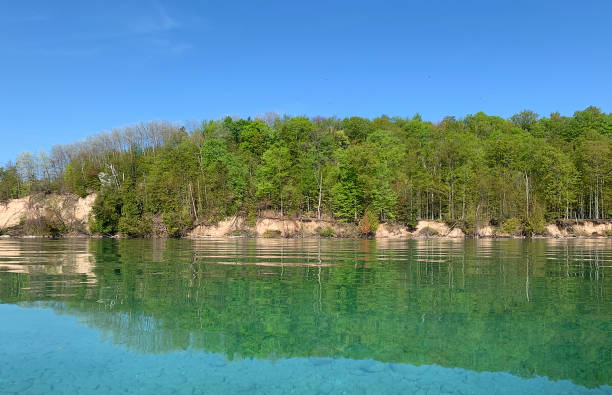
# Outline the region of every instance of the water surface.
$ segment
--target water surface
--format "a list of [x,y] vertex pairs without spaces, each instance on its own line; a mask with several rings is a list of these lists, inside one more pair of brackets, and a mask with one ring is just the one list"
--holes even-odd
[[350,240],[79,240],[0,240],[0,393],[206,392],[211,393],[398,393],[612,393],[612,241],[608,239],[580,240],[418,240],[396,241]]

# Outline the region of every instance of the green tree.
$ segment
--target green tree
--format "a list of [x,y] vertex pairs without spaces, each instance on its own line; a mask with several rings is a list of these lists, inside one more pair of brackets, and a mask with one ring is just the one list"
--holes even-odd
[[274,207],[280,209],[281,217],[285,212],[285,203],[293,192],[293,187],[289,182],[289,178],[291,167],[291,158],[289,148],[281,145],[275,145],[266,151],[262,157],[262,162],[260,166],[257,170],[257,196],[266,200],[268,206]]

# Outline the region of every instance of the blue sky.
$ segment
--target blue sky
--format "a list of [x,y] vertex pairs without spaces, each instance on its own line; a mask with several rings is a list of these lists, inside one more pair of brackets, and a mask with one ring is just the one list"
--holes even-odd
[[48,150],[53,144],[73,142],[100,131],[148,120],[167,120],[178,122],[217,118],[229,114],[252,116],[270,111],[295,115],[411,116],[418,112],[427,120],[436,121],[447,115],[463,116],[480,111],[506,117],[527,108],[545,115],[556,110],[567,116],[592,104],[612,112],[612,1],[302,1],[218,1],[57,1],[6,1],[0,8],[0,164],[14,158],[21,151]]

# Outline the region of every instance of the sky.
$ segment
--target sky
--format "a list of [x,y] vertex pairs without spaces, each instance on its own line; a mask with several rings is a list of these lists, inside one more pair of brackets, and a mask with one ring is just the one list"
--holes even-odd
[[247,117],[272,111],[282,114],[314,116],[391,116],[410,117],[419,112],[424,120],[437,121],[448,115],[459,117],[478,112],[508,117],[526,108],[545,116],[556,110],[565,116],[594,104],[606,112],[612,111],[612,1],[332,1],[77,1],[23,1],[5,1],[0,7],[0,164],[13,160],[21,151],[47,151],[52,145],[70,143],[105,130],[151,120],[167,120],[183,124],[232,115]]

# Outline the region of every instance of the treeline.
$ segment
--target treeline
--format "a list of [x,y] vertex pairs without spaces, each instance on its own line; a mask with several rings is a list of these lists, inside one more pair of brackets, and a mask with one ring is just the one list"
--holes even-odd
[[444,220],[470,232],[474,227],[489,224],[501,226],[507,231],[542,232],[547,221],[578,219],[606,219],[612,215],[612,116],[593,106],[567,117],[554,113],[545,118],[526,110],[507,119],[479,113],[460,119],[448,117],[437,123],[423,121],[419,115],[409,118],[311,118],[267,115],[264,119],[226,119],[206,122],[192,129],[164,122],[152,122],[96,135],[76,144],[55,147],[47,154],[22,153],[15,162],[0,169],[0,201],[36,193],[74,193],[82,196],[97,191],[92,229],[102,234],[120,233],[131,236],[162,234],[181,237],[198,223],[209,223],[233,215],[242,215],[254,221],[262,210],[277,210],[279,214],[314,218],[331,217],[337,220],[358,223],[365,234],[379,222],[388,220],[412,226],[420,219]]

